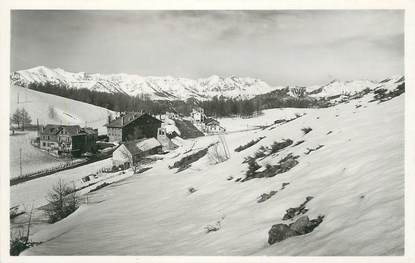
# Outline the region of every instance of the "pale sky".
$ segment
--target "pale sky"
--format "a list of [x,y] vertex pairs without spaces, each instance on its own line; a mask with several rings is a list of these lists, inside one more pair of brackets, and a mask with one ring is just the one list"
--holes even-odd
[[110,73],[128,73],[146,76],[169,76],[195,78],[203,78],[213,75],[228,76],[233,75],[259,78],[271,85],[307,85],[324,83],[334,79],[346,80],[357,79],[367,79],[380,80],[393,75],[404,73],[404,12],[399,10],[323,11],[143,11],[43,11],[18,10],[11,13],[11,71],[20,70],[42,65],[53,68],[59,67],[71,72]]

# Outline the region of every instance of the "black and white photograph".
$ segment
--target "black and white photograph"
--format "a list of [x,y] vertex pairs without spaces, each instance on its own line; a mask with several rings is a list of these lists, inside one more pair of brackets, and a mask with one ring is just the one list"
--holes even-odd
[[7,206],[2,208],[10,229],[1,229],[9,235],[8,258],[40,256],[281,256],[405,256],[407,243],[405,209],[405,146],[405,78],[405,9],[278,9],[254,10],[200,9],[158,10],[112,9],[45,9],[10,9],[10,66],[6,98],[10,110],[5,117],[8,147],[5,180],[9,185]]

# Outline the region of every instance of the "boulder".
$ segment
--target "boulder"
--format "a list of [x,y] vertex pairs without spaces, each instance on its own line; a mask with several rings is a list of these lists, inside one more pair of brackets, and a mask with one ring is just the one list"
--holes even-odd
[[290,237],[298,235],[298,234],[287,225],[285,224],[275,224],[277,225],[273,225],[271,229],[269,230],[269,234],[268,243],[271,245],[277,242],[280,242]]
[[290,229],[291,229],[301,235],[303,235],[307,233],[308,227],[310,223],[308,216],[303,216],[299,218],[296,221],[290,225]]

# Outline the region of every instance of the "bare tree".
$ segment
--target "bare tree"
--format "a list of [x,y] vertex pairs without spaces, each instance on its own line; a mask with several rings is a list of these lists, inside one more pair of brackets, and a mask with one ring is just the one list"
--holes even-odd
[[15,111],[10,119],[11,123],[16,124],[18,129],[19,127],[20,129],[21,121],[21,113],[20,109],[16,109],[16,111]]

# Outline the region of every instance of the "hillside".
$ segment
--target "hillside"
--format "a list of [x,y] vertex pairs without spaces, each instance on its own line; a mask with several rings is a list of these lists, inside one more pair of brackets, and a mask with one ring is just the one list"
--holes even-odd
[[12,86],[10,89],[10,112],[13,113],[18,108],[25,108],[28,112],[32,119],[32,123],[36,125],[36,119],[38,119],[40,124],[71,124],[84,126],[85,124],[90,127],[97,128],[100,134],[106,133],[106,128],[103,126],[107,123],[109,114],[114,114],[113,112],[104,108],[81,102],[45,93],[35,91],[17,86]]
[[[188,154],[196,153],[218,140],[215,136],[186,140],[182,146],[154,163],[152,169],[90,194],[88,204],[83,204],[78,211],[60,222],[46,226],[33,235],[30,239],[44,243],[25,251],[24,255],[223,255],[345,256],[404,255],[404,95],[373,101],[374,94],[370,93],[361,98],[329,108],[317,109],[302,109],[305,115],[290,119],[295,112],[291,109],[285,114],[285,109],[269,111],[260,119],[269,120],[291,119],[261,130],[239,132],[224,135],[231,153],[230,160],[215,165],[212,151],[182,171],[167,168]],[[291,237],[275,244],[268,244],[268,232],[274,224],[292,223],[302,215],[290,215],[286,210],[296,208],[311,219],[322,217],[320,224],[310,233]],[[257,167],[253,170],[251,164],[243,163],[244,159],[258,152],[261,146],[270,147],[275,142],[284,142],[278,146],[279,151],[271,154],[265,149],[265,156],[256,159]],[[232,150],[258,137],[265,137],[253,146],[239,152]],[[244,126],[244,119],[227,119],[226,126]],[[191,145],[190,151],[186,145]]]

